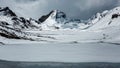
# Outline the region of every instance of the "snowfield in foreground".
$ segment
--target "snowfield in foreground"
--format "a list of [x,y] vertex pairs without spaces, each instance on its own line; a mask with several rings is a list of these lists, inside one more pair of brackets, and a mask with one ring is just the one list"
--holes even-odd
[[50,43],[48,44],[31,44],[27,45],[23,44],[12,44],[4,46],[0,46],[0,59],[12,61],[20,61],[37,62],[119,62],[120,60],[120,56],[119,52],[120,50],[120,46],[117,46],[113,44],[105,43],[88,43],[72,44],[59,44],[55,43],[55,44]]
[[[6,43],[6,45],[0,46],[0,59],[14,61],[25,61],[32,62],[30,61],[37,62],[42,62],[46,61],[57,62],[119,62],[120,60],[120,50],[119,37],[118,33],[120,32],[119,28],[116,27],[115,29],[114,27],[112,28],[94,31],[88,31],[82,30],[84,31],[72,30],[66,30],[42,31],[25,31],[27,32],[36,33],[34,34],[40,33],[42,37],[43,36],[47,36],[54,37],[54,39],[45,38],[40,37],[42,41],[33,41],[21,40],[7,39],[3,38],[6,40],[0,40],[4,43]],[[32,36],[35,38],[38,38],[36,37]],[[107,31],[110,30],[112,31]],[[111,33],[112,32],[114,33]]]

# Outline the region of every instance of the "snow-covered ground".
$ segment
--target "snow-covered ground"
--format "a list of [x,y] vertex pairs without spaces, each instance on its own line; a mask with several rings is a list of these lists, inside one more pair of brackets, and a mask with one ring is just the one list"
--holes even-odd
[[[120,33],[120,31],[119,27],[115,26],[117,27],[112,27],[104,29],[98,30],[79,30],[75,29],[71,30],[58,30],[34,31],[25,31],[27,32],[36,33],[34,34],[39,34],[44,37],[37,37],[31,36],[34,38],[39,39],[39,38],[43,41],[35,41],[19,40],[2,38],[0,41],[4,43],[5,43],[5,45],[1,45],[0,48],[0,59],[14,61],[27,61],[32,62],[30,61],[37,62],[35,61],[40,62],[48,61],[55,62],[120,62],[120,53],[119,55],[120,48],[119,44],[120,45],[119,40],[120,38],[118,34]],[[52,38],[49,38],[50,37]]]
[[47,44],[28,44],[30,45],[22,44],[12,44],[4,46],[0,46],[0,59],[12,61],[20,61],[37,62],[49,62],[47,61],[56,62],[120,62],[120,57],[119,59],[120,55],[119,53],[120,49],[120,46],[116,46],[112,44],[104,43],[88,43],[72,44],[61,44],[53,43],[55,44],[49,43]]

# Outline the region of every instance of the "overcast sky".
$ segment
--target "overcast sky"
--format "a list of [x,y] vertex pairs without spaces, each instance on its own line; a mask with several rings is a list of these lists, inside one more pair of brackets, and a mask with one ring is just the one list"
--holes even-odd
[[8,6],[14,11],[18,14],[16,15],[27,17],[38,18],[42,16],[43,15],[47,14],[52,10],[53,10],[57,9],[62,11],[66,13],[68,17],[74,18],[87,19],[98,12],[102,12],[104,10],[108,10],[113,8],[117,6],[119,6],[120,2],[119,2],[120,0],[0,0],[0,6]]

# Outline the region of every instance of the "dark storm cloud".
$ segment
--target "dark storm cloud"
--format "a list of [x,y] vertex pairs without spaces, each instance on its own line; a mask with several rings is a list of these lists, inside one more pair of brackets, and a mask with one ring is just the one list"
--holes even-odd
[[78,18],[87,19],[93,15],[98,12],[103,12],[101,11],[112,9],[112,8],[117,6],[119,0],[56,0],[56,2],[57,3],[54,2],[55,0],[53,1],[54,0],[49,0],[49,6],[48,4],[49,8],[48,7],[49,10],[54,9],[58,9],[63,11],[66,12],[69,17],[73,17]]
[[48,13],[52,10],[53,10],[57,9],[65,12],[68,16],[68,17],[75,18],[87,19],[98,12],[102,12],[104,10],[108,10],[113,8],[119,5],[120,3],[119,0],[0,0],[0,5],[9,6],[20,15],[22,16],[29,17],[38,18],[43,15]]

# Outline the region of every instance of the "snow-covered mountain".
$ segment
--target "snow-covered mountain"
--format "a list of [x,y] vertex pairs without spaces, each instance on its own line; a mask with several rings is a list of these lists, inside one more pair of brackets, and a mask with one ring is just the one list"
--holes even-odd
[[3,15],[3,16],[7,16],[12,17],[17,15],[13,12],[13,11],[8,8],[10,7],[0,7],[0,16]]
[[[38,20],[43,23],[41,25],[43,30],[47,30],[56,29],[63,29],[68,28],[70,29],[79,28],[83,29],[88,26],[85,25],[88,25],[84,22],[80,22],[82,21],[79,19],[72,19],[68,18],[66,14],[63,12],[58,10],[54,10],[52,11],[48,14],[43,16]],[[83,28],[83,26],[84,26],[84,27]]]
[[97,13],[96,16],[92,17],[90,21],[89,22],[91,25],[90,29],[100,29],[104,28],[102,29],[110,27],[120,26],[120,22],[119,24],[120,20],[120,7],[117,7],[113,9],[108,11],[108,10],[102,12],[104,13]]
[[[3,7],[5,8],[0,8],[0,19],[1,33],[4,33],[6,36],[6,33],[5,32],[13,34],[17,33],[22,32],[25,34],[27,34],[22,31],[25,30],[23,31],[30,30],[32,31],[37,30],[50,30],[67,29],[73,29],[82,30],[80,29],[89,30],[93,30],[102,29],[110,27],[118,26],[120,25],[119,20],[120,22],[120,7],[117,7],[111,10],[107,10],[102,13],[98,13],[94,16],[89,19],[88,22],[83,21],[79,19],[72,19],[68,18],[66,14],[63,12],[58,10],[54,10],[49,13],[50,14],[45,15],[40,18],[39,19],[38,21],[34,19],[30,18],[26,18],[17,16],[14,12],[7,7]],[[4,35],[2,34],[1,34],[2,36]],[[17,34],[16,34],[17,36],[19,35]],[[13,31],[15,32],[12,32]]]
[[7,38],[18,39],[29,39],[27,37],[28,33],[27,35],[24,31],[23,33],[23,30],[28,30],[35,29],[40,30],[41,29],[39,25],[39,22],[31,18],[30,19],[26,19],[23,17],[19,17],[11,10],[7,7],[0,7],[0,35]]
[[7,26],[11,28],[20,29],[29,30],[33,29],[34,31],[35,29],[42,30],[49,30],[53,29],[51,30],[57,29],[61,29],[69,28],[71,29],[76,28],[85,29],[83,28],[88,27],[85,22],[81,22],[81,20],[79,19],[71,19],[67,18],[67,15],[63,12],[58,10],[54,10],[52,11],[48,14],[41,17],[38,21],[34,19],[30,18],[25,19],[27,18],[17,16],[9,7],[1,7],[0,10],[0,20],[2,23],[3,24],[7,24],[4,26]]
[[18,16],[11,10],[7,7],[3,7],[5,8],[0,8],[0,21],[3,23],[0,23],[0,24],[4,25],[3,24],[6,26],[7,26],[11,28],[18,29],[33,29],[34,28],[39,29],[38,23],[39,22],[35,20],[30,18],[31,19],[25,19],[24,17],[20,17]]

